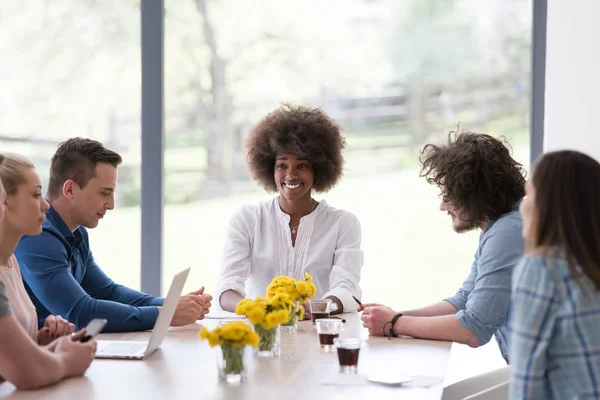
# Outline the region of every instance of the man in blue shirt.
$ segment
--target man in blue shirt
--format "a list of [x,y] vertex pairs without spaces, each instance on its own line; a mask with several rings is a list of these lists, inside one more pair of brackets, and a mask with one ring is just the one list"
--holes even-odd
[[420,338],[453,341],[475,347],[486,344],[494,334],[503,356],[508,362],[507,319],[511,293],[511,279],[513,269],[523,255],[522,220],[517,207],[524,195],[524,172],[522,166],[512,158],[504,143],[488,135],[464,132],[450,134],[447,146],[426,145],[421,154],[422,174],[430,184],[435,184],[441,189],[442,199],[440,210],[446,212],[451,216],[454,229],[458,233],[476,229],[481,229],[479,243],[469,275],[456,295],[428,307],[399,313],[379,304],[366,304],[361,307],[363,324],[372,334],[389,336],[402,335]]
[[[115,283],[96,265],[90,246],[86,228],[95,228],[106,213],[114,208],[114,195],[117,183],[117,169],[122,160],[120,156],[96,141],[82,138],[72,138],[60,144],[51,160],[50,175],[47,199],[52,207],[47,211],[42,234],[35,236],[26,236],[21,239],[15,253],[19,263],[26,288],[36,308],[40,326],[49,314],[60,315],[72,322],[80,329],[84,327],[94,318],[104,318],[109,321],[103,331],[110,332],[147,330],[153,328],[164,299],[148,295]],[[172,323],[174,327],[189,324],[203,318],[208,311],[212,297],[202,289],[180,297]]]

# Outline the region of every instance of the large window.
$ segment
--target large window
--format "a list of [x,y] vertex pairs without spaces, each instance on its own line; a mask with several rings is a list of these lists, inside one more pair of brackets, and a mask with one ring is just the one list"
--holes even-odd
[[27,2],[15,1],[0,2],[0,73],[2,88],[0,99],[0,150],[18,152],[30,158],[35,164],[46,188],[50,159],[58,143],[68,137],[81,136],[102,141],[106,146],[119,152],[125,160],[119,172],[116,209],[108,214],[98,227],[89,231],[92,250],[99,265],[116,281],[138,289],[140,282],[140,216],[139,201],[140,159],[140,15],[139,2],[134,0],[111,2],[68,0],[32,0]]
[[[509,137],[516,158],[528,166],[529,154],[531,0],[499,0],[483,3],[475,0],[361,0],[303,1],[165,0],[165,178],[163,183],[165,195],[163,293],[175,271],[192,266],[187,290],[203,285],[212,292],[217,278],[227,223],[239,206],[270,198],[247,176],[242,143],[253,124],[284,101],[322,107],[342,125],[348,138],[345,175],[340,185],[323,196],[333,206],[353,211],[362,221],[365,258],[362,281],[365,300],[385,302],[400,308],[416,307],[454,293],[468,272],[479,233],[454,234],[448,217],[438,210],[438,192],[418,176],[418,152],[425,142],[444,140],[449,131],[458,127]],[[100,140],[123,155],[125,161],[120,170],[117,208],[90,233],[94,253],[100,265],[117,281],[138,288],[140,284],[140,92],[140,0],[109,2],[65,0],[0,2],[0,74],[3,90],[0,99],[0,143],[3,151],[17,151],[32,158],[46,182],[50,157],[59,141],[72,136],[85,136]]]
[[241,205],[270,198],[247,177],[242,143],[249,130],[261,117],[284,101],[323,107],[344,127],[348,141],[346,174],[339,186],[324,196],[330,205],[355,212],[362,222],[365,259],[362,281],[365,299],[407,308],[430,303],[454,293],[469,271],[479,232],[459,235],[453,232],[448,216],[439,211],[438,192],[418,176],[418,152],[425,142],[442,141],[450,130],[459,127],[509,137],[517,159],[527,164],[529,159],[529,131],[531,0],[480,2],[473,0],[425,0],[251,1],[165,0],[165,106],[166,110],[165,249],[164,277],[169,278],[176,270],[192,265],[188,288],[204,285],[213,290],[219,269],[227,222]]

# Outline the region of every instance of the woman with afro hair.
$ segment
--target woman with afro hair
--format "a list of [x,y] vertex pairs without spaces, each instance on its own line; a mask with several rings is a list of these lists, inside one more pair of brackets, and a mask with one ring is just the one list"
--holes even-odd
[[331,298],[334,313],[355,311],[358,305],[351,296],[362,297],[359,282],[363,259],[360,224],[356,216],[349,212],[331,207],[323,200],[317,201],[313,196],[314,192],[324,193],[333,188],[342,177],[344,161],[342,154],[345,143],[339,125],[319,109],[285,105],[268,114],[250,133],[246,141],[247,164],[250,175],[268,192],[278,193],[274,198],[255,205],[244,205],[230,221],[216,294],[220,307],[233,312],[241,299],[264,296],[266,288],[275,276],[285,275],[302,281],[308,272],[317,288],[315,298]]

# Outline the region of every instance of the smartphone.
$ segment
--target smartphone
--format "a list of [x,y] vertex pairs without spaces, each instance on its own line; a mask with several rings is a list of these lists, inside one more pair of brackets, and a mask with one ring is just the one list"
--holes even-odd
[[86,334],[79,340],[82,342],[86,342],[90,340],[100,333],[104,327],[106,325],[107,321],[106,319],[93,319],[86,327]]

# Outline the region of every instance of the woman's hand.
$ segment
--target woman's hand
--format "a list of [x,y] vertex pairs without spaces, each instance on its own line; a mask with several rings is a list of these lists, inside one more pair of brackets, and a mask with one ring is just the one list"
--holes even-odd
[[42,328],[38,332],[38,345],[46,345],[51,343],[55,339],[59,337],[72,334],[75,328],[75,325],[69,322],[60,316],[49,315],[46,319]]
[[[71,336],[71,340],[74,341],[79,341],[84,337],[87,332],[86,328],[85,328],[75,333],[74,332]],[[49,343],[45,348],[49,351],[54,352],[60,340],[60,338],[58,338]]]
[[93,339],[85,343],[74,341],[67,337],[63,337],[58,340],[54,351],[62,360],[66,373],[66,377],[77,376],[82,376],[88,368],[93,360],[97,347],[97,342]]
[[334,310],[336,311],[330,311],[330,314],[334,314],[332,315],[343,313],[343,304],[340,299],[335,296],[329,296],[324,299],[328,299],[332,300],[332,305],[334,304],[338,307]]

